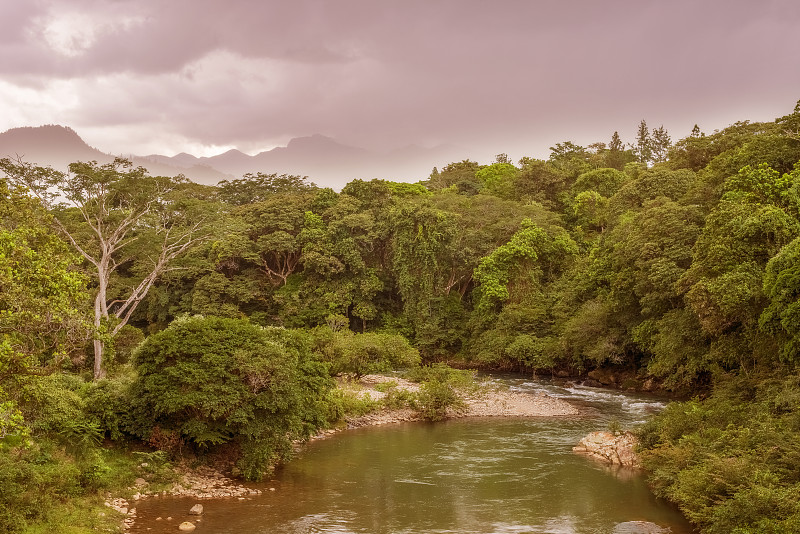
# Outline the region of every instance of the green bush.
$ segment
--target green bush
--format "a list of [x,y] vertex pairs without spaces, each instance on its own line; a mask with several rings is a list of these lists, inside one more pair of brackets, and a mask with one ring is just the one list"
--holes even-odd
[[388,409],[417,408],[419,397],[417,393],[406,389],[399,389],[397,381],[392,380],[380,383],[375,386],[376,390],[385,394],[381,400],[381,404]]
[[349,330],[333,331],[328,325],[314,329],[313,333],[317,350],[324,356],[325,361],[329,362],[331,374],[336,375],[349,374],[358,378],[367,374],[384,372],[400,368],[407,368],[419,365],[420,359],[418,351],[411,346],[406,338],[400,335],[381,333],[368,333],[356,334]]
[[0,531],[9,533],[21,531],[29,524],[38,520],[57,502],[84,493],[81,484],[81,470],[74,460],[62,452],[51,442],[43,442],[24,447],[9,449],[0,449]]
[[149,337],[134,354],[139,374],[132,387],[130,431],[153,444],[155,438],[173,436],[200,451],[213,450],[224,444],[233,444],[239,451],[238,468],[247,479],[259,479],[270,465],[290,456],[292,440],[308,436],[326,423],[326,395],[332,384],[327,367],[310,352],[310,337],[304,332],[279,328],[264,328],[239,319],[194,316],[178,319],[163,331]]
[[443,364],[435,364],[430,366],[421,366],[410,373],[411,378],[422,382],[418,395],[417,408],[426,419],[436,421],[446,418],[448,410],[462,410],[466,408],[466,403],[463,395],[473,393],[478,387],[474,380],[473,372],[453,369]]
[[333,423],[344,419],[349,416],[361,416],[376,411],[380,408],[380,403],[376,401],[361,396],[355,391],[339,388],[330,390],[327,398],[328,412],[327,418],[329,422]]
[[129,416],[130,390],[133,380],[132,378],[123,376],[115,379],[104,379],[87,383],[84,388],[83,393],[85,400],[85,413],[97,423],[101,432],[114,441],[120,441],[124,439],[124,429]]

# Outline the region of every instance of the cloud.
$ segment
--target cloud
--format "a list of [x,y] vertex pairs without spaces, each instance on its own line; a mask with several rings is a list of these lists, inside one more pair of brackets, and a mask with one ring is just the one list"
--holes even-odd
[[651,2],[633,1],[497,1],[458,0],[387,2],[364,0],[268,2],[199,0],[67,0],[44,2],[16,2],[0,23],[0,104],[15,111],[0,119],[0,128],[30,124],[23,121],[62,122],[96,137],[89,142],[107,151],[132,152],[164,142],[163,153],[195,147],[266,147],[299,135],[321,133],[371,148],[388,148],[410,143],[454,143],[510,151],[545,147],[568,137],[580,142],[606,140],[615,129],[631,137],[640,118],[678,130],[673,138],[686,134],[695,121],[705,128],[726,127],[728,121],[744,118],[767,120],[791,108],[800,94],[800,63],[793,37],[800,20],[800,4],[787,0],[758,3],[738,0]]

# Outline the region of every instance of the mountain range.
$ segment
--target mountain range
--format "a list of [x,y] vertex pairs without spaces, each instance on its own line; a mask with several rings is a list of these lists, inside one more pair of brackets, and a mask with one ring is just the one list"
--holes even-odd
[[[321,186],[340,189],[350,180],[379,178],[396,181],[414,182],[426,179],[434,166],[441,166],[453,161],[456,150],[448,145],[428,149],[413,145],[386,153],[381,153],[343,144],[329,137],[317,134],[293,139],[284,147],[279,147],[252,155],[234,149],[212,157],[198,157],[185,153],[169,156],[154,154],[144,156],[124,155],[136,165],[147,168],[151,175],[173,176],[181,174],[198,183],[215,184],[221,180],[241,178],[244,174],[257,172],[300,175]],[[0,157],[20,158],[24,161],[65,171],[69,163],[79,161],[111,162],[115,156],[90,146],[71,128],[58,125],[14,128],[0,134]]]

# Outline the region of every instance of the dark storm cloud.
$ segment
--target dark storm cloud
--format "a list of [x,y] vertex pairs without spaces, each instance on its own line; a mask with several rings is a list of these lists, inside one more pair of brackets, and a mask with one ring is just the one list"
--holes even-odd
[[[723,127],[735,119],[767,120],[791,108],[800,94],[800,54],[794,37],[800,24],[800,3],[793,1],[546,1],[273,1],[94,1],[6,2],[0,22],[0,78],[8,85],[5,99],[14,99],[13,87],[35,91],[70,91],[71,100],[54,117],[78,128],[126,128],[155,129],[196,144],[253,146],[317,131],[354,143],[388,147],[412,142],[507,146],[510,151],[571,137],[580,142],[606,139],[615,128],[631,135],[640,118],[682,129],[673,136],[685,135],[695,121],[705,128]],[[21,110],[19,120],[38,114]]]

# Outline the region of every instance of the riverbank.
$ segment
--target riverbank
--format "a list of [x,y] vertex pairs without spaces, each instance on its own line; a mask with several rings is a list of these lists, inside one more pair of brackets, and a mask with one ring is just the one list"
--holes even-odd
[[[270,530],[285,532],[338,531],[392,531],[425,532],[437,529],[465,532],[494,532],[499,530],[540,531],[587,528],[611,532],[640,532],[632,527],[659,525],[681,534],[690,533],[672,507],[652,499],[641,472],[612,466],[604,467],[571,451],[583,437],[614,419],[624,428],[641,419],[650,404],[656,409],[660,402],[641,396],[578,388],[566,391],[547,381],[532,381],[519,376],[488,378],[487,383],[508,386],[512,392],[527,392],[526,400],[537,399],[539,391],[574,404],[581,412],[579,416],[553,417],[461,417],[443,424],[405,423],[347,429],[346,423],[338,434],[308,444],[297,457],[254,488],[265,491],[261,496],[202,500],[186,499],[149,499],[140,504],[134,534],[171,534],[182,521],[196,522],[196,533],[229,531],[249,534],[259,532],[268,524]],[[564,502],[577,502],[588,512],[575,515],[571,523],[558,523]],[[368,388],[385,394],[387,387],[357,382],[360,396],[368,396]],[[198,502],[206,508],[200,522],[188,512]],[[389,405],[394,388],[388,388]],[[500,529],[496,518],[504,518]]]
[[[581,415],[581,410],[566,401],[541,393],[535,395],[521,392],[515,392],[503,387],[493,386],[483,386],[463,396],[464,406],[447,409],[446,418],[481,417],[557,417]],[[395,384],[394,389],[417,394],[420,388],[419,384],[405,379],[380,375],[367,375],[354,382],[344,382],[339,386],[364,399],[381,402],[388,395],[380,385]],[[359,416],[353,416],[345,418],[346,426],[325,430],[318,438],[349,428],[423,420],[423,415],[417,410],[405,407],[397,409],[384,408],[378,411]]]
[[[135,486],[130,488],[134,495],[129,499],[108,497],[106,505],[124,515],[123,528],[127,530],[134,524],[136,516],[136,503],[143,499],[165,497],[191,497],[199,500],[223,498],[236,498],[243,500],[262,493],[262,490],[247,487],[227,474],[228,466],[207,466],[193,467],[183,465],[176,468],[176,482],[170,487],[159,491],[151,490],[144,479],[137,479]],[[476,388],[463,396],[461,406],[447,409],[447,418],[484,417],[565,417],[582,415],[582,411],[570,403],[543,393],[533,394],[514,391],[502,386],[484,386]],[[332,434],[350,429],[423,420],[423,415],[417,410],[408,407],[400,408],[388,408],[381,404],[388,394],[388,389],[398,392],[419,393],[420,384],[402,378],[379,375],[366,375],[355,381],[340,381],[339,387],[344,393],[383,407],[363,415],[345,417],[343,424],[322,431],[310,440],[322,439]]]

